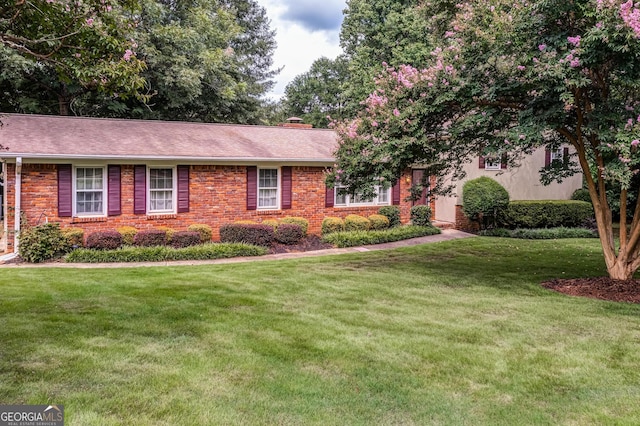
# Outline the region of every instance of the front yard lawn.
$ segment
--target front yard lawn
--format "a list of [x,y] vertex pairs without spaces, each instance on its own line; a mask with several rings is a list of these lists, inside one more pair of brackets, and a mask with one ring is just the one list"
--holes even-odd
[[0,280],[0,404],[64,404],[67,425],[346,424],[496,424],[640,424],[640,305],[569,297],[542,288],[539,282],[555,278],[597,276],[605,273],[598,240],[521,240],[479,237],[386,251],[293,260],[222,265],[104,269],[3,268]]

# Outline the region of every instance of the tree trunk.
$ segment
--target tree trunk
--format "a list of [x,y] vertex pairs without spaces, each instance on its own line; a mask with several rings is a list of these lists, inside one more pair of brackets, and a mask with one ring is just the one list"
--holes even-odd
[[607,268],[610,278],[617,280],[627,280],[632,279],[635,271],[633,270],[632,265],[628,262],[624,262],[617,258],[616,261],[612,266],[607,265]]
[[70,106],[71,100],[69,96],[62,94],[61,93],[58,97],[59,103],[59,115],[63,116],[67,116],[70,115]]

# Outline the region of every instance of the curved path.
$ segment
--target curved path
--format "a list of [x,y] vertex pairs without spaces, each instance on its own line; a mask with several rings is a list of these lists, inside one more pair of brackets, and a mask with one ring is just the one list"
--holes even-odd
[[53,267],[64,268],[120,268],[143,267],[221,264],[249,262],[324,256],[328,255],[352,253],[385,250],[463,238],[473,237],[475,235],[452,229],[444,229],[441,234],[421,237],[389,243],[347,248],[338,248],[301,252],[272,254],[253,257],[239,257],[223,259],[149,262],[115,263],[65,263],[61,262],[36,264],[24,263],[12,263],[0,265],[0,267],[31,268]]

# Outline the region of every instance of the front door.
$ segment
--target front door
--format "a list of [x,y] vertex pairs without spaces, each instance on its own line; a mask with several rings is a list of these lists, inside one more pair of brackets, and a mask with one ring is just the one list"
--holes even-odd
[[426,186],[428,182],[428,176],[425,177],[426,170],[422,169],[412,169],[412,186],[421,185],[421,184],[425,186],[422,191],[418,199],[412,201],[412,205],[424,205],[428,204],[428,190]]

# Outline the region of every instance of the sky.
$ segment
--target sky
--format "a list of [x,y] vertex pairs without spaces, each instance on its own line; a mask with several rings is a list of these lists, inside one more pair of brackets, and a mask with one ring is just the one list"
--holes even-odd
[[264,7],[271,22],[271,29],[275,30],[277,46],[274,56],[274,68],[284,67],[280,73],[275,79],[277,83],[267,96],[277,100],[283,96],[286,85],[299,75],[308,71],[315,60],[323,56],[334,60],[342,51],[339,45],[339,33],[343,18],[342,12],[346,6],[346,0],[256,0],[260,5]]

